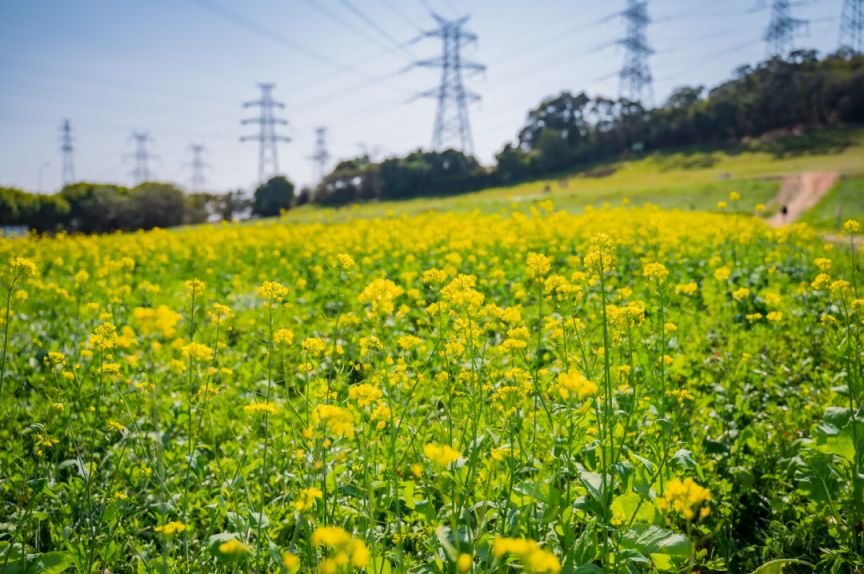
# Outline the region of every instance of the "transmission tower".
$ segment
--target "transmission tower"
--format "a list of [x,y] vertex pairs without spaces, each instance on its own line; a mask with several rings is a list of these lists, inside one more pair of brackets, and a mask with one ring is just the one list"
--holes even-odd
[[415,66],[421,67],[440,68],[442,71],[440,84],[438,88],[420,93],[418,97],[428,97],[437,99],[437,106],[432,143],[433,149],[440,150],[454,148],[470,155],[474,153],[468,111],[468,102],[480,101],[480,96],[465,89],[463,82],[463,72],[476,73],[485,70],[485,66],[462,58],[461,51],[463,47],[476,42],[477,35],[463,28],[470,16],[466,16],[453,20],[447,20],[432,12],[432,17],[438,22],[438,29],[423,32],[422,36],[441,38],[443,49],[441,57],[414,62]]
[[646,28],[650,21],[647,10],[647,0],[628,0],[626,8],[621,14],[626,23],[626,36],[617,42],[625,48],[624,62],[619,72],[619,97],[650,106],[653,102],[653,80],[647,58],[655,52],[648,44],[646,36]]
[[793,18],[791,14],[790,0],[772,0],[770,21],[764,36],[766,43],[766,50],[769,57],[785,57],[794,49],[794,39],[798,30],[807,25],[807,21]]
[[845,0],[842,15],[840,34],[840,46],[848,48],[854,52],[860,54],[864,48],[864,0]]
[[316,139],[315,151],[310,158],[314,163],[316,181],[319,182],[324,178],[327,172],[327,168],[331,157],[327,149],[326,139],[327,135],[327,127],[319,127],[315,129]]
[[204,162],[205,145],[201,144],[196,144],[192,143],[189,147],[192,155],[192,159],[189,165],[192,171],[191,178],[191,188],[193,192],[200,192],[204,191],[206,184],[206,178],[203,170],[209,165]]
[[275,117],[275,109],[281,109],[285,107],[284,103],[274,100],[272,96],[272,91],[275,85],[271,83],[260,83],[261,96],[260,100],[243,103],[243,108],[260,107],[260,117],[241,120],[243,125],[252,124],[259,124],[259,135],[242,136],[239,141],[259,141],[259,184],[263,183],[268,179],[279,173],[277,145],[279,141],[289,142],[289,138],[277,135],[276,130],[276,125],[287,125],[288,121]]
[[61,145],[60,149],[63,155],[62,172],[62,180],[64,186],[69,184],[75,181],[73,156],[74,150],[71,125],[68,119],[63,122],[61,129]]
[[151,173],[149,170],[149,161],[151,157],[147,147],[151,140],[149,133],[145,132],[133,132],[131,136],[135,143],[134,162],[134,167],[132,176],[136,185],[151,179]]

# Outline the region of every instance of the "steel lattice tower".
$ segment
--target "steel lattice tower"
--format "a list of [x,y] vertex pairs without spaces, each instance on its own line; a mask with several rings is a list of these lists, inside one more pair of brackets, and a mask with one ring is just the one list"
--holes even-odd
[[62,172],[62,180],[64,186],[70,184],[75,180],[73,155],[74,149],[71,124],[68,119],[63,122],[61,129],[61,145],[60,149],[63,155]]
[[799,28],[806,26],[807,22],[803,20],[792,18],[790,0],[773,0],[771,7],[771,16],[769,24],[764,36],[768,57],[786,57],[794,48],[794,38]]
[[438,150],[449,148],[458,149],[469,155],[473,155],[473,145],[468,112],[468,103],[481,100],[479,95],[466,89],[463,82],[463,72],[475,73],[485,70],[485,66],[462,58],[461,51],[463,47],[476,42],[477,35],[463,29],[470,16],[465,16],[455,20],[447,20],[436,14],[432,13],[439,26],[436,30],[423,32],[422,36],[441,38],[443,49],[441,57],[415,62],[415,66],[421,67],[440,68],[442,72],[439,87],[417,95],[421,97],[428,97],[437,99],[437,107],[431,148]]
[[627,8],[621,13],[626,22],[627,28],[626,36],[617,42],[625,48],[625,58],[619,73],[619,97],[649,105],[653,104],[653,80],[648,61],[648,57],[655,52],[648,44],[646,34],[646,28],[650,21],[647,10],[647,0],[628,0]]
[[315,129],[316,141],[315,150],[313,154],[310,158],[313,162],[315,169],[315,176],[318,183],[325,177],[329,161],[331,157],[327,149],[327,127],[319,127]]
[[132,173],[133,179],[136,185],[151,179],[151,173],[149,170],[149,163],[150,155],[147,148],[148,144],[151,140],[149,133],[145,132],[133,132],[131,136],[135,143],[135,151],[134,156],[135,166]]
[[861,53],[864,48],[864,0],[845,0],[843,9],[840,32],[840,46],[848,48],[857,53]]
[[204,191],[206,184],[206,178],[204,174],[204,170],[207,165],[204,161],[205,146],[202,144],[190,144],[189,148],[192,155],[192,159],[190,165],[192,171],[191,178],[191,187],[193,192],[200,192]]
[[241,137],[239,141],[259,141],[259,184],[263,183],[268,179],[278,174],[278,141],[289,142],[289,138],[277,135],[276,130],[276,125],[287,125],[288,121],[276,117],[275,110],[285,108],[284,103],[274,100],[272,94],[275,84],[269,83],[260,83],[261,96],[260,100],[243,103],[243,108],[260,107],[260,117],[241,120],[243,125],[252,124],[259,124],[259,135]]

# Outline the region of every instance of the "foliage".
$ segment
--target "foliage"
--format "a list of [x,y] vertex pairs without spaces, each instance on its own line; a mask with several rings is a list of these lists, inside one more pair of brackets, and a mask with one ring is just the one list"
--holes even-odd
[[0,225],[23,225],[39,232],[51,232],[62,231],[92,233],[101,233],[119,230],[147,229],[205,222],[223,201],[222,197],[209,194],[185,194],[171,183],[145,182],[133,188],[126,188],[121,186],[81,182],[65,186],[57,195],[32,194],[12,188],[0,188]]
[[440,152],[426,152],[418,150],[400,158],[389,158],[380,163],[374,163],[367,157],[344,161],[338,164],[332,173],[326,176],[315,192],[315,201],[325,205],[339,205],[366,200],[406,199],[415,197],[453,194],[479,188],[489,181],[488,176],[475,159],[455,150],[447,150]]
[[[737,142],[746,137],[760,136],[776,130],[815,126],[838,126],[864,123],[864,56],[848,52],[839,52],[819,60],[813,51],[797,51],[786,60],[773,58],[754,67],[744,66],[737,71],[735,77],[706,92],[703,87],[682,87],[675,90],[664,105],[653,109],[644,109],[638,103],[565,92],[545,100],[528,114],[525,126],[519,132],[517,145],[507,145],[497,157],[499,181],[521,179],[617,158],[633,152],[636,148],[655,150],[718,142]],[[804,150],[813,153],[813,145]]]
[[255,190],[252,205],[252,213],[259,216],[266,217],[278,216],[284,210],[290,209],[294,201],[294,187],[293,183],[283,176],[276,176],[261,185]]
[[806,225],[774,229],[737,209],[738,195],[729,198],[731,215],[617,206],[574,216],[545,203],[528,212],[456,213],[354,220],[345,224],[262,222],[111,235],[0,240],[3,351],[0,367],[0,568],[50,572],[468,572],[753,572],[856,571],[862,564],[864,421],[864,313],[857,222],[847,224],[842,244],[826,244]]

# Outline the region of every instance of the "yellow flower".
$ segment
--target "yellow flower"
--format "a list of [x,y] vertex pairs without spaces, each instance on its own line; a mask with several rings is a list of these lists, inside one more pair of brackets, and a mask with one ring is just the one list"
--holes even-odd
[[832,267],[832,260],[827,258],[815,258],[814,263],[821,272],[826,273],[830,271]]
[[289,552],[285,552],[283,555],[283,564],[287,570],[289,574],[294,574],[299,570],[300,562],[299,556]]
[[353,416],[349,410],[335,405],[324,404],[322,405],[317,405],[313,410],[311,417],[312,423],[317,426],[321,426],[326,433],[333,436],[350,438],[354,438],[353,420]]
[[367,383],[363,383],[349,387],[349,398],[354,401],[356,401],[359,407],[365,407],[371,404],[381,398],[382,394],[381,390]]
[[493,544],[493,556],[498,559],[506,555],[512,555],[519,559],[526,571],[530,574],[558,574],[561,570],[560,562],[554,554],[541,548],[536,541],[522,538],[509,538],[496,535]]
[[272,281],[265,281],[258,287],[257,292],[259,296],[269,303],[280,302],[287,296],[288,288],[279,283]]
[[52,351],[47,353],[44,359],[45,365],[53,365],[55,366],[60,364],[64,361],[65,357],[63,353]]
[[326,349],[326,344],[323,339],[315,337],[311,337],[304,340],[301,345],[302,350],[313,356],[317,356],[323,353]]
[[204,282],[203,282],[198,279],[193,279],[185,282],[185,286],[188,296],[192,297],[196,297],[200,295],[204,290],[206,286]]
[[347,271],[351,269],[355,266],[355,260],[349,255],[345,253],[340,253],[336,255],[336,265],[344,271]]
[[551,270],[551,260],[543,254],[533,252],[528,254],[527,259],[527,273],[529,278],[533,279],[545,276]]
[[251,548],[249,545],[232,538],[220,544],[218,547],[219,553],[235,557],[240,557],[250,552]]
[[394,300],[404,293],[404,289],[400,287],[388,279],[375,279],[363,289],[357,299],[362,303],[368,303],[371,314],[377,314],[388,315],[394,313]]
[[675,290],[675,294],[693,295],[698,289],[697,283],[693,282],[689,282],[676,285]]
[[717,204],[717,209],[723,210],[724,209],[727,207],[727,203],[724,201],[719,201]]
[[664,509],[670,508],[687,520],[692,519],[695,515],[694,509],[711,499],[711,494],[709,490],[697,484],[692,478],[689,477],[682,480],[674,478],[668,482],[664,496],[658,504]]
[[729,196],[730,201],[734,201],[732,202],[738,201],[742,198],[741,197],[740,193],[736,191],[732,191]]
[[448,445],[442,445],[434,443],[427,443],[424,447],[423,451],[425,456],[432,462],[437,465],[443,467],[447,467],[453,462],[457,460],[461,457],[460,453]]
[[207,315],[213,320],[229,319],[234,315],[230,308],[225,305],[218,303],[214,303]]
[[568,400],[572,394],[581,400],[594,394],[598,391],[598,386],[594,383],[590,381],[580,372],[572,370],[568,372],[559,374],[557,378],[558,388],[559,393],[563,399]]
[[369,550],[363,541],[352,537],[347,531],[339,527],[331,526],[318,527],[313,533],[311,540],[313,546],[320,547],[326,547],[336,551],[336,557],[326,560],[334,569],[329,571],[335,572],[335,569],[350,563],[352,568],[361,569],[367,565],[370,557]]
[[278,409],[274,403],[270,402],[253,402],[243,407],[247,413],[267,413],[271,415],[274,415],[278,413]]
[[654,278],[661,282],[667,277],[669,272],[663,264],[656,262],[652,262],[645,265],[643,269],[643,276],[647,278]]
[[104,323],[98,326],[88,340],[88,347],[93,350],[105,351],[111,349],[116,345],[117,337],[116,327],[110,323]]
[[182,352],[183,357],[189,360],[202,362],[211,360],[213,356],[213,350],[209,347],[200,343],[192,342],[183,347]]
[[860,232],[861,226],[856,220],[850,219],[845,221],[841,229],[846,233],[853,234]]
[[828,274],[824,273],[819,273],[816,277],[811,284],[811,287],[816,290],[823,290],[831,285],[831,278]]
[[459,554],[457,561],[457,568],[460,573],[465,573],[469,571],[472,567],[473,563],[473,559],[471,555],[466,553]]
[[160,534],[163,534],[167,536],[172,536],[172,535],[184,532],[188,527],[183,523],[178,521],[171,521],[164,525],[154,527],[154,531]]
[[126,427],[120,423],[113,420],[109,420],[107,424],[107,425],[109,429],[114,431],[121,432],[125,431]]
[[13,280],[22,277],[34,276],[38,274],[38,268],[32,260],[21,257],[15,257],[11,262],[11,268]]
[[275,344],[289,346],[293,344],[294,336],[293,331],[284,328],[280,328],[273,333],[273,340]]
[[715,279],[720,282],[724,282],[728,280],[731,274],[730,268],[723,266],[715,269],[714,274]]
[[323,496],[323,492],[319,489],[315,487],[309,487],[311,488],[301,489],[299,497],[293,504],[293,507],[299,512],[310,509],[314,506],[316,499],[321,499]]

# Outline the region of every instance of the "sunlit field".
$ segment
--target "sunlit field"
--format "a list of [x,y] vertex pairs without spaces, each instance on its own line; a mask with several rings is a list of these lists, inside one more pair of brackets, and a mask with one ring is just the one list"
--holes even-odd
[[109,235],[0,240],[2,363],[0,374],[0,573],[301,572],[449,573],[746,572],[860,572],[864,565],[864,425],[860,412],[864,390],[864,300],[858,223],[851,219],[830,243],[804,224],[773,229],[751,212],[752,197],[724,194],[725,214],[620,205],[573,215],[546,203],[518,211],[400,215],[324,224],[285,220]]

